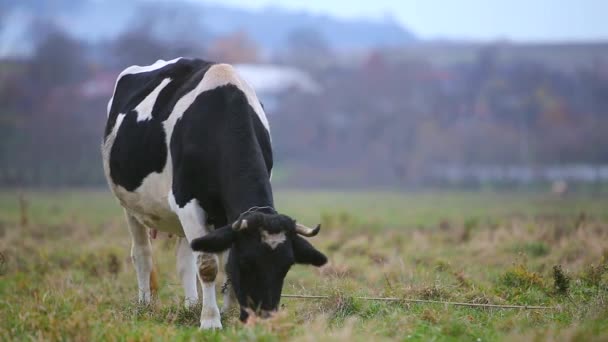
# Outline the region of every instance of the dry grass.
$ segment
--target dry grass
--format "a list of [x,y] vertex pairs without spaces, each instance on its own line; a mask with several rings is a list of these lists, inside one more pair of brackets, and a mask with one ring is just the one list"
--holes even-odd
[[[155,258],[160,276],[158,299],[152,306],[136,305],[136,279],[128,256],[130,242],[119,210],[107,192],[82,192],[29,193],[26,223],[18,208],[18,197],[8,192],[0,195],[0,334],[0,340],[216,340],[311,341],[328,340],[512,340],[604,340],[608,338],[608,219],[592,208],[584,215],[567,211],[564,207],[580,207],[583,200],[573,199],[542,205],[539,212],[517,213],[522,201],[537,202],[539,198],[489,196],[482,201],[469,194],[451,194],[454,207],[462,206],[462,198],[489,208],[491,216],[480,216],[476,207],[453,214],[452,207],[441,208],[425,203],[414,204],[417,195],[401,196],[374,193],[351,195],[352,207],[343,201],[335,211],[328,205],[323,211],[324,230],[312,242],[329,255],[330,263],[321,269],[297,266],[288,274],[284,293],[329,295],[329,299],[315,300],[283,299],[283,311],[270,320],[252,320],[246,325],[239,324],[235,313],[224,318],[225,330],[218,332],[198,332],[199,309],[185,310],[181,304],[182,291],[175,271],[174,240],[154,240]],[[561,306],[559,311],[536,312],[361,301],[355,296],[384,296],[501,304],[519,304]],[[279,195],[279,203],[288,203],[286,211],[296,217],[309,215],[312,207],[337,194],[318,193],[319,200],[309,202],[315,194],[287,192]],[[370,207],[389,198],[392,202],[401,199],[402,210],[371,225],[367,217],[376,215],[359,209],[365,205],[365,196]],[[410,211],[430,213],[416,221],[406,217]],[[293,198],[302,202],[299,210]],[[442,195],[443,205],[451,203]]]

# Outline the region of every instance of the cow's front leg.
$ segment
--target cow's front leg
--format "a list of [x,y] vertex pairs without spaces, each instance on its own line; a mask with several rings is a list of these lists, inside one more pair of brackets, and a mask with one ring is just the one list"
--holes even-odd
[[125,210],[128,226],[132,239],[131,256],[136,272],[138,284],[138,298],[140,303],[145,304],[149,304],[152,296],[152,290],[155,290],[157,286],[156,279],[153,268],[151,243],[148,233],[147,228]]
[[230,250],[226,250],[222,255],[222,266],[224,270],[225,278],[225,282],[222,288],[223,296],[222,314],[226,314],[236,303],[236,299],[232,285],[229,278],[228,278],[226,266],[228,261]]
[[200,253],[197,252],[197,259],[198,273],[202,283],[203,297],[203,306],[201,316],[201,329],[223,328],[220,321],[220,314],[216,299],[216,291],[215,282],[218,271],[218,258],[216,254]]
[[[215,283],[218,271],[218,259],[216,255],[212,254],[197,252],[193,252],[196,262],[197,273],[202,286],[203,294],[203,303],[200,329],[221,329],[220,313],[217,305]],[[178,216],[188,243],[191,243],[194,239],[205,235],[207,232],[205,225],[205,213],[195,199],[191,200],[182,207],[175,203],[172,193],[170,196],[171,206]]]

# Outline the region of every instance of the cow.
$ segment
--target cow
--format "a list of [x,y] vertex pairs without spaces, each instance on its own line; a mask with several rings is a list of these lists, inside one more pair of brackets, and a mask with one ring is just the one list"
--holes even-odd
[[198,302],[197,276],[202,288],[201,329],[221,329],[220,312],[217,305],[215,284],[221,258],[227,277],[223,311],[227,310],[236,299],[240,308],[240,320],[245,322],[252,312],[263,317],[271,316],[278,308],[284,279],[291,266],[297,263],[320,267],[327,262],[326,256],[311,245],[305,238],[315,236],[321,227],[309,228],[276,211],[270,181],[273,163],[269,124],[263,108],[254,91],[231,65],[208,62],[198,59],[178,58],[170,61],[160,60],[149,66],[131,66],[120,73],[107,108],[107,119],[102,146],[103,167],[110,189],[123,207],[132,241],[131,254],[137,277],[139,303],[150,303],[155,285],[149,229],[155,229],[178,236],[177,249],[177,271],[184,288],[184,305],[190,307]]

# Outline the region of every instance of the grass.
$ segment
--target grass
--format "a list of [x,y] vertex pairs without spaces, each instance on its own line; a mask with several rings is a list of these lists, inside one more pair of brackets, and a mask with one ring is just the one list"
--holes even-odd
[[[274,319],[243,326],[232,313],[224,318],[225,330],[212,332],[197,330],[200,309],[186,310],[181,305],[182,290],[175,271],[174,238],[154,240],[154,254],[161,282],[157,301],[151,307],[136,304],[136,278],[129,259],[130,242],[120,208],[108,192],[91,190],[26,192],[28,224],[22,225],[17,193],[0,192],[0,340],[117,340],[122,341],[191,340],[306,341],[329,340],[472,341],[505,340],[553,340],[598,341],[608,339],[608,215],[606,198],[577,196],[557,198],[541,194],[444,192],[398,194],[385,192],[276,191],[279,210],[310,224],[320,221],[325,225],[319,236],[310,240],[329,256],[330,263],[321,269],[297,266],[288,274],[283,293],[329,295],[329,299],[317,300],[284,299],[282,312]],[[499,310],[447,306],[360,301],[356,296],[384,296],[483,303],[558,306],[558,311]]]

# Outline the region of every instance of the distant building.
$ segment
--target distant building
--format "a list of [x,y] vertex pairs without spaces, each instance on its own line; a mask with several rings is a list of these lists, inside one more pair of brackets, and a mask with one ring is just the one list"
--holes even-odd
[[313,79],[311,75],[304,71],[293,67],[264,64],[237,64],[235,66],[240,75],[252,86],[266,110],[271,111],[277,107],[280,95],[290,91],[294,91],[303,93],[314,94],[321,92],[321,86]]
[[608,165],[576,164],[567,164],[565,165],[540,165],[536,166],[518,165],[436,165],[432,170],[431,175],[435,180],[446,181],[453,184],[457,184],[470,182],[479,183],[505,183],[527,184],[537,182],[549,182],[553,183],[562,181],[586,183],[600,182],[604,182],[608,181]]
[[121,72],[109,72],[98,72],[93,75],[90,79],[84,81],[79,87],[80,95],[88,99],[93,99],[102,97],[109,99],[112,95],[117,76]]

